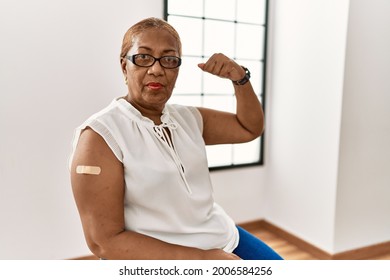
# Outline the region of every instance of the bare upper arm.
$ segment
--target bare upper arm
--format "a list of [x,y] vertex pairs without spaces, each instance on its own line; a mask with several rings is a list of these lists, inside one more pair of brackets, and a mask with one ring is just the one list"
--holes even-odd
[[249,141],[255,138],[252,133],[245,129],[241,124],[235,114],[228,112],[221,111],[200,107],[198,109],[202,115],[203,121],[203,136],[204,140],[207,145],[220,144],[237,143],[241,143]]
[[[71,180],[72,188],[75,199],[81,218],[84,231],[88,244],[92,247],[114,235],[119,233],[124,230],[124,216],[123,212],[124,184],[123,165],[115,156],[102,137],[91,129],[87,128],[81,134],[76,148],[71,167]],[[100,167],[101,171],[99,175],[81,174],[77,173],[76,169],[78,165],[87,166],[95,166]]]

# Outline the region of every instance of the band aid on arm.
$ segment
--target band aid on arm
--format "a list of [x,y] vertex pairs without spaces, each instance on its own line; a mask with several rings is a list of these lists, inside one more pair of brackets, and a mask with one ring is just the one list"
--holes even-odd
[[101,168],[98,166],[88,166],[78,165],[76,168],[76,173],[79,174],[99,175],[101,172]]

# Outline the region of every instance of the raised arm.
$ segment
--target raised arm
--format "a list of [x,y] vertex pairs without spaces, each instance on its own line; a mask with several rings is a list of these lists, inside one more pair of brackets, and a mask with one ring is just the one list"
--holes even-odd
[[[236,114],[209,109],[200,107],[199,110],[202,115],[204,124],[203,137],[206,144],[210,145],[214,144],[237,143],[241,143],[250,141],[258,137],[262,134],[264,127],[264,117],[262,107],[259,100],[254,91],[250,81],[242,85],[237,85],[233,84],[237,103]],[[245,75],[245,70],[233,60],[220,53],[212,56],[206,63],[202,63],[198,65],[202,70],[211,74],[234,81],[241,80]]]
[[[124,182],[123,165],[115,156],[102,137],[88,127],[81,135],[73,159],[71,169],[71,176],[72,188],[81,219],[84,232],[89,248],[96,256],[106,259],[238,259],[235,255],[226,253],[220,249],[204,250],[171,244],[131,231],[125,230],[124,215]],[[92,175],[87,168],[76,168],[79,166],[91,166],[100,168],[100,173],[93,170]]]

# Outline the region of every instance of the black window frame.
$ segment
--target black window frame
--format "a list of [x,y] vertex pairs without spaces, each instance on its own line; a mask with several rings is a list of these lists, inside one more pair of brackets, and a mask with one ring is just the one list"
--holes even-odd
[[[265,0],[265,17],[264,24],[261,25],[264,27],[264,35],[263,58],[261,61],[263,66],[262,69],[262,80],[261,91],[259,95],[260,97],[263,109],[265,116],[266,106],[266,87],[267,79],[266,81],[267,71],[267,54],[268,38],[269,16],[269,0]],[[209,171],[241,168],[247,167],[262,166],[265,164],[264,157],[264,150],[265,134],[266,134],[265,130],[259,139],[260,143],[259,156],[259,160],[255,162],[235,164],[216,166],[209,167]],[[183,17],[194,18],[192,16],[171,14],[168,13],[168,4],[169,0],[164,0],[164,19],[168,22],[168,16],[179,16]],[[209,19],[214,20],[216,19],[202,17],[203,20]],[[200,92],[199,95],[203,95],[205,94]],[[231,22],[238,23],[235,20]]]

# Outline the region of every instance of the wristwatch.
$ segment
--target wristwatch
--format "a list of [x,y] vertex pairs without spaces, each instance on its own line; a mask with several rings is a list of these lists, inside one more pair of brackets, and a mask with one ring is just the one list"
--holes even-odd
[[237,81],[233,81],[233,84],[238,85],[243,85],[249,81],[251,73],[250,72],[246,67],[242,66],[241,66],[245,71],[245,76],[241,79]]

